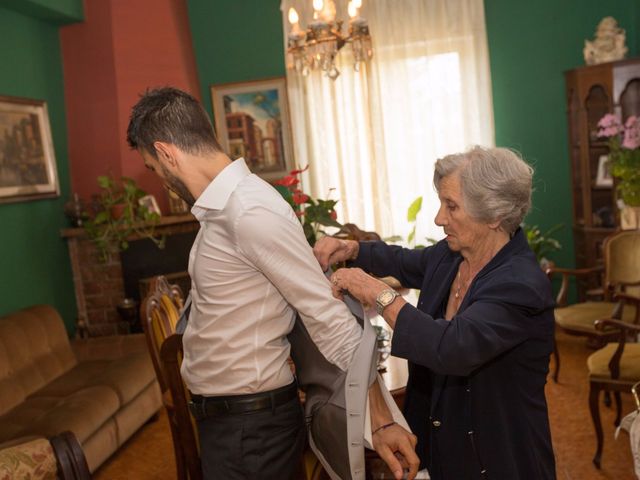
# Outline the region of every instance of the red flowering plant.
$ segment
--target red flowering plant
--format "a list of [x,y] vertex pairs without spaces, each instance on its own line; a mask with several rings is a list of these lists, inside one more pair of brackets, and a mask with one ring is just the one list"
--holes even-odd
[[626,206],[640,206],[640,120],[635,116],[631,116],[623,123],[618,115],[606,114],[598,123],[598,136],[607,139],[609,148],[609,156],[608,165],[612,176],[617,179],[617,189],[620,197]]
[[293,170],[286,176],[274,182],[274,186],[282,196],[291,206],[302,223],[303,229],[308,242],[312,247],[317,239],[318,233],[325,233],[322,227],[332,227],[341,228],[342,226],[337,220],[337,214],[335,210],[336,200],[331,200],[313,199],[299,188],[300,181],[298,177],[301,173],[307,170],[308,166],[304,168]]

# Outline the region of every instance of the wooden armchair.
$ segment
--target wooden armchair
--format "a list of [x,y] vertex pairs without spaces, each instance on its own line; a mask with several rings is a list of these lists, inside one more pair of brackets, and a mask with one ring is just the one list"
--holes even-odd
[[49,439],[43,438],[28,441],[0,449],[0,478],[15,479],[21,478],[34,480],[38,479],[57,478],[61,480],[90,480],[91,476],[84,453],[78,441],[72,432],[65,431]]
[[176,285],[170,285],[164,276],[158,276],[151,282],[148,294],[141,306],[141,316],[147,343],[162,393],[163,403],[168,414],[175,455],[178,480],[198,480],[202,478],[197,438],[187,406],[188,396],[180,375],[180,364],[182,357],[181,335],[176,335],[175,331],[183,301],[181,289]]
[[[625,322],[638,324],[638,309],[632,305],[625,306],[625,295],[619,296],[617,302],[613,297],[618,293],[634,293],[640,284],[640,231],[620,231],[606,238],[603,244],[604,264],[597,267],[581,269],[566,269],[553,266],[545,270],[550,277],[559,273],[562,277],[561,287],[556,298],[555,318],[557,327],[568,334],[587,337],[593,346],[601,349],[611,338],[609,329],[595,329],[595,320],[610,318]],[[570,276],[583,277],[596,274],[602,277],[602,287],[603,301],[589,301],[567,305],[567,298]],[[554,381],[558,381],[560,366],[560,358],[557,346],[553,346],[556,366],[553,377]]]
[[[620,392],[629,392],[636,382],[640,381],[640,343],[626,343],[629,338],[636,338],[640,330],[640,325],[627,323],[619,320],[611,319],[596,320],[596,328],[600,330],[609,329],[608,335],[612,335],[612,330],[616,332],[619,341],[610,343],[589,356],[587,360],[590,387],[589,400],[589,406],[596,434],[597,446],[593,461],[596,467],[600,469],[603,444],[603,433],[600,416],[599,405],[599,396],[601,391],[614,393],[616,412],[615,426],[619,425],[621,417],[621,399]],[[640,298],[626,295],[620,295],[625,301],[636,304],[636,309],[640,311]]]

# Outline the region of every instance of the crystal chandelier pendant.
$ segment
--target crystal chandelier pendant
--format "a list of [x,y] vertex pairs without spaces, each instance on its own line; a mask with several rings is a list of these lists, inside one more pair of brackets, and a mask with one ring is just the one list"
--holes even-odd
[[336,8],[333,0],[313,0],[314,14],[313,20],[305,31],[300,28],[298,15],[294,8],[289,9],[288,18],[292,27],[288,37],[287,62],[287,68],[303,75],[308,75],[311,70],[321,69],[330,79],[334,80],[341,74],[336,65],[336,57],[341,49],[346,43],[350,43],[354,59],[354,69],[358,72],[360,63],[369,61],[373,54],[371,38],[366,20],[358,15],[363,0],[350,0],[348,10],[350,18],[348,35],[342,35],[342,21],[336,19]]

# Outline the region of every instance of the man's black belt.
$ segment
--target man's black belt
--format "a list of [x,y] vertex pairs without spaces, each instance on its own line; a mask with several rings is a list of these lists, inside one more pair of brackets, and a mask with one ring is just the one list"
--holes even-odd
[[204,396],[192,394],[189,404],[189,408],[194,417],[198,420],[213,416],[227,415],[232,414],[240,414],[275,408],[284,404],[297,397],[297,386],[295,382],[291,384],[271,391],[245,395],[221,396]]

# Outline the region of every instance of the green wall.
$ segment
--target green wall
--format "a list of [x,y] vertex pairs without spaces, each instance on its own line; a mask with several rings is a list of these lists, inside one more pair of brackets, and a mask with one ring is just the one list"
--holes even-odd
[[48,107],[61,191],[60,198],[5,204],[0,204],[0,222],[2,234],[0,238],[0,315],[38,303],[47,303],[56,307],[64,319],[68,329],[72,332],[76,314],[75,297],[70,264],[66,243],[60,236],[60,229],[67,226],[62,207],[69,194],[69,176],[67,156],[67,136],[65,118],[62,61],[57,24],[32,17],[0,6],[0,30],[3,40],[0,44],[0,65],[4,66],[0,80],[0,95],[14,96],[45,100]]
[[261,79],[285,75],[282,23],[280,11],[280,0],[187,0],[193,41],[203,102],[210,113],[212,112],[210,86],[214,84]]
[[63,24],[77,22],[83,20],[83,4],[82,0],[0,0],[0,8],[7,8],[31,17],[51,22]]
[[564,249],[551,257],[564,266],[574,265],[572,230],[572,202],[563,71],[584,65],[582,53],[585,39],[592,39],[598,22],[605,16],[613,16],[626,31],[630,57],[639,55],[638,40],[639,2],[628,0],[541,0],[533,3],[521,0],[485,0],[485,9],[491,68],[496,135],[496,145],[517,148],[536,169],[533,209],[527,219],[528,223],[541,225],[543,231],[557,224],[565,225],[556,235]]

